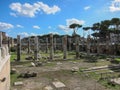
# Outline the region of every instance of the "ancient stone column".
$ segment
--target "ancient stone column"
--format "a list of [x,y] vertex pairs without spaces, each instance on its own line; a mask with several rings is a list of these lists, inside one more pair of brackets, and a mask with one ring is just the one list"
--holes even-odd
[[63,39],[63,59],[67,59],[67,36],[64,36]]
[[87,53],[89,56],[90,52],[90,36],[88,34],[87,43]]
[[0,32],[0,47],[2,47],[2,32]]
[[10,52],[10,37],[8,37],[8,52]]
[[1,52],[1,46],[0,48],[0,64],[2,59]]
[[46,53],[48,53],[48,37],[46,37]]
[[15,39],[11,38],[11,47],[14,47],[14,40]]
[[79,56],[79,37],[77,36],[75,36],[75,40],[76,50],[76,57],[78,60]]
[[100,46],[99,39],[97,39],[97,54],[100,54]]
[[54,38],[54,53],[56,50],[56,38]]
[[38,60],[38,37],[36,35],[35,39],[34,50],[34,60]]
[[53,60],[54,55],[53,42],[53,34],[50,34],[50,59]]
[[69,51],[71,51],[71,38],[68,38],[69,44]]
[[17,35],[17,61],[20,61],[21,59],[21,44],[20,35]]
[[30,37],[28,37],[28,54],[30,54]]

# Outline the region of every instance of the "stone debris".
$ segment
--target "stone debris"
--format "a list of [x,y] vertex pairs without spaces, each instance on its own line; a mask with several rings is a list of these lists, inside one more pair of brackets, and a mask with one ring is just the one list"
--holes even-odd
[[65,84],[59,81],[54,81],[56,82],[52,82],[53,86],[58,90],[61,90],[65,88],[66,87]]
[[18,82],[14,82],[14,85],[17,86],[23,85],[23,82],[19,81]]
[[31,62],[31,65],[34,67],[36,67],[35,63]]
[[24,59],[28,60],[33,60],[33,57],[31,56],[29,56]]
[[78,72],[79,70],[79,68],[77,67],[72,67],[71,71],[74,72]]
[[17,70],[14,68],[11,69],[11,74],[13,74],[17,73]]
[[53,86],[48,85],[46,86],[45,86],[44,90],[55,90],[51,87]]
[[116,85],[120,85],[120,78],[117,78],[109,80],[113,83],[118,84]]
[[31,73],[28,71],[24,73],[22,73],[17,77],[20,78],[25,78],[36,77],[37,75],[37,73],[33,72]]

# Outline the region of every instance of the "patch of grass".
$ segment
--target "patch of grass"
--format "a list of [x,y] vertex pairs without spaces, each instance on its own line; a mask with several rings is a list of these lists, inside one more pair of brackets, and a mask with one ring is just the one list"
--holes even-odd
[[11,62],[14,61],[15,58],[17,58],[17,56],[15,52],[11,52],[10,54],[11,54],[10,60]]
[[14,83],[14,82],[18,81],[17,76],[18,78],[18,74],[12,74],[10,75],[11,83],[11,87]]

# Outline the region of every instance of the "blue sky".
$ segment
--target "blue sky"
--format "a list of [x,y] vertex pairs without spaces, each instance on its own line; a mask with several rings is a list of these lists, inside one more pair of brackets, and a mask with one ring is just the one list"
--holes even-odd
[[[72,34],[72,30],[71,30],[68,28],[70,24],[75,23],[82,24],[84,28],[86,26],[90,26],[94,23],[102,21],[100,20],[110,19],[114,17],[116,17],[120,18],[120,0],[0,0],[0,31],[3,31],[7,33],[7,35],[14,37],[16,37],[18,34],[22,36],[22,37],[26,36],[35,35],[41,35],[50,33],[65,34]],[[77,33],[83,36],[83,33],[82,28],[78,30]]]

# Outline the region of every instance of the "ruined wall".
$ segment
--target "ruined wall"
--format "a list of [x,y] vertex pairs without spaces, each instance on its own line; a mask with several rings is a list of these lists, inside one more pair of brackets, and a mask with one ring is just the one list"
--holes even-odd
[[0,90],[10,90],[10,55],[9,54],[7,45],[2,45],[2,47],[0,47]]

